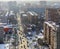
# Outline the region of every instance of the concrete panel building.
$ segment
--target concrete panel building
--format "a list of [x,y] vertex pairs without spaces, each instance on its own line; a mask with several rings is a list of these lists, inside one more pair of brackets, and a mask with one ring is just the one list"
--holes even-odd
[[29,11],[27,12],[28,18],[28,20],[30,24],[36,24],[38,20],[38,14],[32,11],[33,12]]
[[49,21],[48,22],[44,22],[44,41],[49,45],[49,49],[60,49],[60,26],[55,24],[55,22]]
[[21,18],[22,24],[28,24],[29,23],[28,20],[28,16],[25,12],[24,14],[21,14]]
[[23,25],[21,19],[20,15],[18,13],[17,16],[18,26],[19,24],[18,28],[19,26],[18,34],[17,32],[19,41],[18,49],[28,49],[27,39],[25,38]]
[[58,8],[46,8],[45,13],[45,20],[48,21],[53,21],[57,23],[60,23],[60,9]]

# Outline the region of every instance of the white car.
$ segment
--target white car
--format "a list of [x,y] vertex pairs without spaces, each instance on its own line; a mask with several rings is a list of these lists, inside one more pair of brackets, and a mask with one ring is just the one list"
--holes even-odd
[[39,38],[33,37],[32,36],[32,40],[37,40]]
[[38,42],[33,42],[33,45],[36,45],[37,43]]
[[43,39],[44,37],[44,36],[41,32],[40,34],[35,36],[38,38],[39,38]]
[[10,42],[14,42],[16,40],[12,38],[11,37]]
[[28,40],[32,40],[32,37],[27,37]]

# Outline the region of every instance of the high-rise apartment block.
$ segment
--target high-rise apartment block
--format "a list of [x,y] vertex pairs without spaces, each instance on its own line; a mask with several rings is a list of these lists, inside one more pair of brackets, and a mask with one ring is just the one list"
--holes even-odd
[[45,20],[48,21],[53,21],[57,23],[60,23],[60,9],[56,8],[46,8],[45,13]]
[[58,25],[55,24],[57,23],[50,21],[46,22],[44,22],[44,41],[49,45],[49,49],[60,49],[60,26]]

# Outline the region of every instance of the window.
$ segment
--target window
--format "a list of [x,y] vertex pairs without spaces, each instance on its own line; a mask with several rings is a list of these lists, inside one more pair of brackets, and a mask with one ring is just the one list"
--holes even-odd
[[28,44],[27,47],[29,47]]
[[19,33],[20,35],[20,32]]
[[21,35],[22,35],[22,34],[21,33]]
[[24,47],[25,49],[25,44]]
[[49,27],[49,44],[51,44],[51,27]]
[[21,41],[21,36],[20,39]]
[[22,40],[21,43],[22,45]]
[[23,48],[23,46],[20,47]]
[[24,40],[23,42],[25,42]]
[[44,27],[45,31],[45,40],[47,40],[47,24],[45,24],[45,29]]

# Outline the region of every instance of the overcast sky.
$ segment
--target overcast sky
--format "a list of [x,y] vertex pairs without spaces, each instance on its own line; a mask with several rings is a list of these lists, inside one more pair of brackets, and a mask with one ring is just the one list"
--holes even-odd
[[0,0],[1,1],[60,1],[60,0]]

